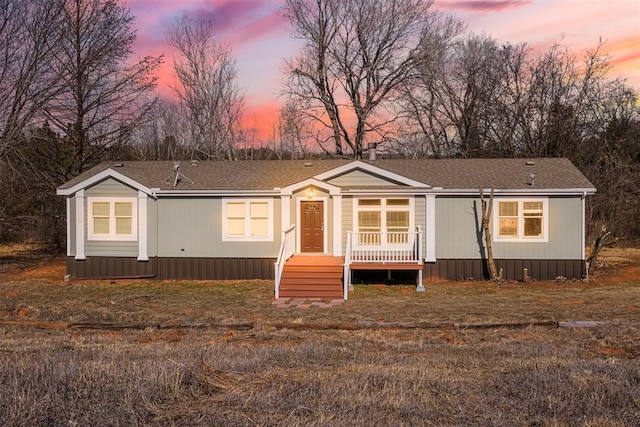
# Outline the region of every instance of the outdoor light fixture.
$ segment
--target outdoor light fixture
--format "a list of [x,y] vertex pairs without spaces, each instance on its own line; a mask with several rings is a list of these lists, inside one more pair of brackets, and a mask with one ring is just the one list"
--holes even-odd
[[307,195],[307,198],[310,200],[314,198],[314,192],[313,188],[309,188]]

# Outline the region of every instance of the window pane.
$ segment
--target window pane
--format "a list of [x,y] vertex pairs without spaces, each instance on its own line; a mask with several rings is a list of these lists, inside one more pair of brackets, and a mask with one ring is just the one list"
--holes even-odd
[[94,217],[93,220],[93,234],[96,235],[108,235],[109,233],[109,218]]
[[264,218],[251,218],[251,236],[259,236],[266,237],[268,234],[268,219]]
[[523,212],[524,216],[542,216],[543,209],[542,206],[542,202],[524,202],[523,205]]
[[115,216],[118,217],[131,217],[132,215],[132,203],[128,202],[125,203],[121,202],[116,202],[115,205]]
[[227,203],[227,217],[230,218],[244,218],[245,214],[245,204],[243,203]]
[[116,218],[116,235],[131,235],[132,233],[132,219],[130,218]]
[[404,228],[409,228],[409,211],[400,211],[396,212],[392,211],[388,211],[386,218],[386,224],[387,228],[395,228],[399,227]]
[[376,211],[367,212],[366,210],[362,212],[358,212],[358,228],[362,231],[363,228],[369,228],[373,227],[378,228],[381,226],[381,216],[380,212]]
[[409,204],[409,199],[388,199],[386,202],[387,206],[408,206]]
[[518,214],[518,202],[499,202],[499,216],[517,216]]
[[264,202],[254,202],[250,203],[250,217],[255,218],[267,218],[268,216],[268,203]]
[[361,206],[380,206],[381,204],[381,200],[379,199],[359,199],[358,201],[358,205]]
[[524,237],[542,237],[542,218],[524,217]]
[[245,233],[244,228],[245,223],[244,218],[228,218],[228,225],[227,229],[228,235],[233,236],[244,236]]
[[93,216],[106,216],[108,217],[110,213],[109,210],[110,204],[107,202],[93,202]]
[[517,224],[517,218],[499,218],[499,237],[518,237]]

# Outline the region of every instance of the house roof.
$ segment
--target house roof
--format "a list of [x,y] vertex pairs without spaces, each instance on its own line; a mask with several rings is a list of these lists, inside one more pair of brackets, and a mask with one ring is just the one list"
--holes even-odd
[[[184,161],[180,163],[180,180],[175,187],[174,161],[140,161],[104,162],[73,179],[58,188],[59,194],[67,194],[71,191],[92,185],[95,180],[107,177],[124,177],[148,189],[158,189],[162,191],[195,191],[272,190],[289,186],[319,176],[326,179],[358,169],[386,178],[390,177],[399,184],[408,187],[420,185],[424,187],[440,188],[444,190],[467,190],[492,187],[504,190],[523,190],[540,189],[559,190],[576,189],[594,192],[594,187],[570,161],[562,158],[501,159],[411,159],[347,160],[288,160],[240,161],[202,161],[195,163]],[[532,188],[530,175],[535,172],[535,182]],[[398,177],[407,179],[398,182]]]

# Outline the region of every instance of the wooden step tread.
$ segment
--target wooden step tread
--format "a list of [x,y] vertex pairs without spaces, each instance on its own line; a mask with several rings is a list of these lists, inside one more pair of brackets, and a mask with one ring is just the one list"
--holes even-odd
[[301,285],[299,286],[308,285],[338,285],[342,286],[343,280],[333,278],[335,279],[327,279],[323,280],[317,279],[285,279],[281,280],[280,284],[295,285]]
[[318,293],[317,291],[307,292],[285,292],[287,291],[279,293],[281,298],[318,298],[339,299],[343,299],[343,292]]
[[298,273],[284,272],[281,277],[284,279],[287,278],[311,279],[317,278],[326,279],[326,278],[333,279],[341,279],[343,275],[342,273],[322,273],[308,274]]
[[290,288],[294,287],[301,288],[316,288],[321,289],[325,288],[338,287],[342,288],[344,283],[335,281],[337,282],[325,283],[309,282],[305,283],[301,282],[281,282],[280,288]]

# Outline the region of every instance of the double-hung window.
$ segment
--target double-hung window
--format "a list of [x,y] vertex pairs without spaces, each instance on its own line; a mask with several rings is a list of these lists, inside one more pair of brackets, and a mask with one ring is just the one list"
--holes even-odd
[[520,199],[510,198],[507,199],[501,198],[499,199],[494,199],[494,241],[535,241],[544,242],[548,241],[548,198],[524,198]]
[[356,200],[356,214],[354,220],[357,227],[359,245],[404,245],[409,244],[411,240],[409,232],[412,226],[412,199],[408,198],[361,198]]
[[88,197],[87,201],[88,219],[88,240],[127,240],[131,241],[137,239],[137,198]]
[[225,199],[223,202],[222,228],[224,241],[273,241],[273,203],[271,199],[259,199],[243,200]]

